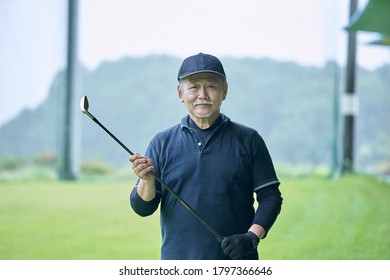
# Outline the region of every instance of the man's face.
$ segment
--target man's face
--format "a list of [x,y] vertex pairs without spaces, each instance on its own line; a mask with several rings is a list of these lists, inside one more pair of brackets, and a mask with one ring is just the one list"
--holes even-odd
[[198,74],[195,74],[185,78],[177,88],[179,97],[187,108],[192,118],[200,121],[205,120],[213,122],[218,118],[222,101],[226,98],[228,87],[226,81],[225,81],[217,75],[210,73],[202,73]]

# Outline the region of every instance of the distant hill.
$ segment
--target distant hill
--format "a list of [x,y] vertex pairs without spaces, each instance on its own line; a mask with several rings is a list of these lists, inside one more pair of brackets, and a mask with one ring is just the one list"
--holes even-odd
[[[222,57],[229,84],[229,91],[227,99],[222,106],[222,111],[233,120],[255,128],[264,138],[276,163],[314,166],[331,164],[333,133],[333,109],[335,88],[343,92],[344,79],[342,74],[339,84],[335,84],[335,64],[330,62],[322,68],[302,66],[291,62],[279,62],[266,59],[239,59]],[[80,90],[75,110],[79,125],[81,161],[102,159],[116,166],[127,164],[127,153],[89,119],[82,115],[78,105],[78,101],[82,95],[87,95],[90,102],[90,111],[123,142],[133,151],[143,153],[150,139],[155,133],[175,124],[188,112],[177,97],[176,87],[177,83],[176,76],[181,60],[175,57],[165,56],[148,56],[144,57],[129,57],[116,61],[102,63],[95,71],[82,70]],[[357,94],[360,99],[360,110],[356,125],[356,151],[358,168],[363,170],[374,169],[379,165],[389,163],[390,143],[390,64],[373,71],[358,69],[357,82]],[[60,72],[53,81],[48,98],[34,110],[25,110],[12,120],[0,127],[0,159],[13,155],[30,158],[43,154],[53,152],[60,154],[64,92],[64,73]]]

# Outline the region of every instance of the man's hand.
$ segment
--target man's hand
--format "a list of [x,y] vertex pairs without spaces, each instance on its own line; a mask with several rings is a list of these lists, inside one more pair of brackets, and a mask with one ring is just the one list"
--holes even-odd
[[129,157],[129,159],[132,163],[132,168],[135,174],[141,179],[138,184],[137,191],[138,195],[145,201],[149,201],[153,199],[156,195],[155,186],[155,178],[153,174],[154,169],[153,162],[149,159],[137,153]]
[[239,259],[248,254],[256,250],[260,240],[258,236],[249,230],[247,233],[234,235],[227,237],[223,240],[221,245],[223,250],[224,254],[234,259]]
[[154,183],[154,177],[152,173],[150,173],[154,170],[153,163],[151,160],[137,153],[129,157],[130,162],[132,162],[132,168],[135,174],[136,175],[141,179],[145,181],[153,181]]

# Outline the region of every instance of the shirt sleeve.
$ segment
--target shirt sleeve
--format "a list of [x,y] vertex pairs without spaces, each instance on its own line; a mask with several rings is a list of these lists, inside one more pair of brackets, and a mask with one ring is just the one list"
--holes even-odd
[[277,177],[273,163],[267,147],[262,137],[257,132],[252,139],[253,154],[252,161],[253,171],[252,169],[253,183],[253,189],[257,196],[258,207],[255,213],[253,224],[257,224],[261,226],[266,230],[266,234],[263,238],[265,237],[277,218],[281,210],[282,202],[283,201],[279,187],[280,183]]
[[267,187],[261,188],[256,191],[257,199],[258,203],[258,207],[256,211],[254,219],[253,224],[257,224],[261,226],[266,230],[266,235],[262,238],[265,238],[267,234],[276,220],[281,210],[282,203],[283,199],[280,192],[279,187],[279,183]]
[[254,193],[263,188],[274,185],[279,185],[279,183],[274,167],[272,160],[267,147],[262,137],[257,133],[253,137],[252,143],[253,149],[252,160],[252,164],[253,168],[252,172],[254,187]]
[[150,201],[145,201],[138,195],[137,188],[138,182],[137,184],[133,189],[130,195],[130,204],[134,211],[139,215],[143,217],[151,215],[156,211],[160,202],[160,193],[156,193],[156,196]]

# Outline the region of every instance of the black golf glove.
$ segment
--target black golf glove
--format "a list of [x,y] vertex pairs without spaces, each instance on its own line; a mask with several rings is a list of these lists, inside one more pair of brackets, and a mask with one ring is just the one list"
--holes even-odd
[[257,249],[257,247],[260,241],[259,237],[251,231],[246,232],[248,233],[234,235],[227,237],[223,240],[221,244],[224,254],[234,259],[239,259]]

